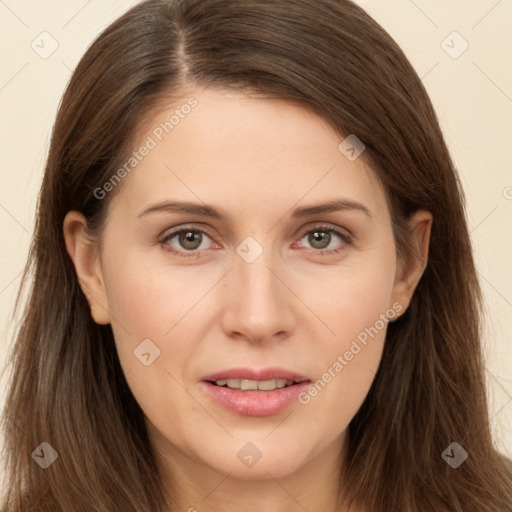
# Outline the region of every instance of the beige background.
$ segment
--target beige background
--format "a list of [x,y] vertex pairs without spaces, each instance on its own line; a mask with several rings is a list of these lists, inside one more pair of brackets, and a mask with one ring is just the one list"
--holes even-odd
[[[410,59],[431,96],[452,154],[461,175],[467,195],[469,223],[488,309],[487,332],[484,342],[492,422],[497,446],[512,457],[512,344],[509,330],[512,318],[512,272],[509,265],[512,260],[512,158],[510,152],[512,137],[512,0],[386,0],[358,0],[360,4],[394,37]],[[56,1],[0,0],[1,67],[0,72],[1,145],[0,198],[0,230],[2,243],[0,255],[0,366],[4,366],[12,335],[13,324],[9,319],[33,229],[35,208],[52,126],[59,100],[72,71],[86,48],[101,30],[135,2],[116,0],[82,0]],[[42,58],[31,46],[40,52],[52,50],[52,44],[59,46],[52,55]],[[0,382],[0,406],[5,396],[5,379]],[[458,56],[468,43],[467,51]]]

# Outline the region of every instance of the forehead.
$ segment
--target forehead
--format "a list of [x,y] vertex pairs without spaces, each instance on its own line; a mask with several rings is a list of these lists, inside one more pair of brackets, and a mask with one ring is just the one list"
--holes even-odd
[[135,209],[147,203],[173,199],[201,201],[216,204],[228,210],[231,205],[238,211],[249,210],[255,215],[258,208],[283,207],[342,197],[366,203],[371,210],[386,208],[383,190],[373,172],[361,158],[350,161],[339,147],[344,138],[336,133],[325,120],[308,110],[283,100],[266,99],[243,93],[213,89],[195,89],[171,101],[163,102],[151,111],[140,124],[133,150],[140,154],[134,157],[120,199],[128,200]]

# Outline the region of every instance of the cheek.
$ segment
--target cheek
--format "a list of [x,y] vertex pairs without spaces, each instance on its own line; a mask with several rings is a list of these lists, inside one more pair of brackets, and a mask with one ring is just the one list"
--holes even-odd
[[172,410],[193,410],[194,403],[181,384],[188,371],[190,355],[195,353],[198,319],[195,315],[200,309],[201,299],[212,285],[208,279],[199,280],[195,273],[155,265],[149,266],[143,255],[124,255],[122,261],[112,253],[105,261],[105,283],[107,291],[108,306],[117,350],[121,365],[129,386],[136,400],[149,417],[172,420]]
[[164,265],[161,260],[156,264],[151,264],[152,258],[140,253],[124,255],[123,261],[115,262],[115,258],[110,258],[111,264],[107,261],[106,286],[109,312],[118,323],[134,336],[153,337],[161,340],[179,322],[186,317],[208,292],[216,278],[211,270],[194,269],[190,267],[181,269]]
[[396,266],[393,245],[359,256],[349,263],[330,269],[328,273],[323,269],[303,273],[297,280],[300,295],[306,304],[323,322],[329,329],[324,329],[326,336],[319,338],[326,341],[322,345],[328,351],[327,347],[344,348],[345,344],[366,328],[372,326],[391,306]]
[[326,417],[337,428],[348,424],[361,405],[373,381],[380,362],[388,324],[386,315],[392,318],[400,311],[400,306],[391,303],[395,271],[395,260],[393,248],[387,251],[382,251],[373,258],[367,258],[359,264],[338,270],[331,278],[315,290],[311,282],[302,292],[308,296],[308,304],[318,315],[329,329],[322,328],[320,337],[318,330],[312,359],[320,362],[316,367],[316,381],[299,400],[304,405],[317,417]]
[[[109,312],[119,359],[130,386],[139,403],[151,405],[155,400],[154,389],[165,390],[177,400],[182,391],[177,382],[183,382],[189,370],[190,361],[199,349],[198,345],[204,337],[203,332],[209,325],[205,315],[214,313],[213,308],[215,292],[211,290],[223,274],[222,269],[205,267],[201,269],[171,267],[140,252],[125,253],[121,256],[112,251],[104,258],[104,273]],[[182,396],[183,400],[189,400],[188,396]]]

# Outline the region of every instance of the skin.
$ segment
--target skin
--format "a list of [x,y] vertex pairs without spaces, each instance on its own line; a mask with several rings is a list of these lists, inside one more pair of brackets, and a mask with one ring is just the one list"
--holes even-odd
[[[386,333],[385,326],[306,406],[296,402],[279,414],[265,417],[248,417],[225,410],[203,394],[201,380],[207,374],[241,365],[259,369],[274,365],[293,370],[316,382],[349,347],[358,334],[374,324],[388,309],[405,311],[426,264],[432,214],[420,210],[410,220],[420,258],[411,262],[398,262],[389,212],[382,187],[361,157],[351,162],[337,149],[342,139],[320,117],[288,102],[207,88],[187,90],[182,97],[152,113],[140,126],[138,149],[155,128],[193,95],[199,103],[126,177],[111,201],[101,247],[85,233],[86,221],[79,212],[69,212],[64,223],[65,241],[83,290],[90,303],[94,322],[112,325],[120,360],[133,394],[146,415],[149,433],[168,488],[172,483],[179,510],[292,512],[306,509],[333,511],[347,427],[365,398],[379,365]],[[186,213],[162,211],[138,215],[150,206],[171,199],[211,205],[226,211],[228,221]],[[340,198],[364,204],[372,216],[350,209],[293,219],[289,214],[292,209]],[[200,257],[186,258],[172,254],[165,246],[190,254],[192,245],[180,245],[178,236],[159,244],[159,236],[182,227],[207,230],[193,248]],[[150,339],[162,351],[150,366],[144,366],[133,354],[143,339]],[[264,252],[249,264],[235,250],[247,236],[254,237]],[[263,456],[252,468],[241,463],[236,453],[248,442],[252,442]],[[325,243],[314,239],[311,234],[319,224],[353,235],[351,244],[324,230]],[[340,249],[338,253],[321,255],[330,249]]]

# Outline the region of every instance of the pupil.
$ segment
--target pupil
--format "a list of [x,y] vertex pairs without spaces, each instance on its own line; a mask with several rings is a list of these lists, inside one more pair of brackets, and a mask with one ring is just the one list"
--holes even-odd
[[[311,233],[309,241],[314,247],[320,248],[324,248],[328,246],[330,239],[330,234],[324,231],[315,231]],[[319,241],[319,246],[314,245],[316,245]]]
[[200,238],[198,233],[190,232],[182,232],[180,238],[180,242],[183,247],[189,249],[196,249],[199,245],[195,242]]

